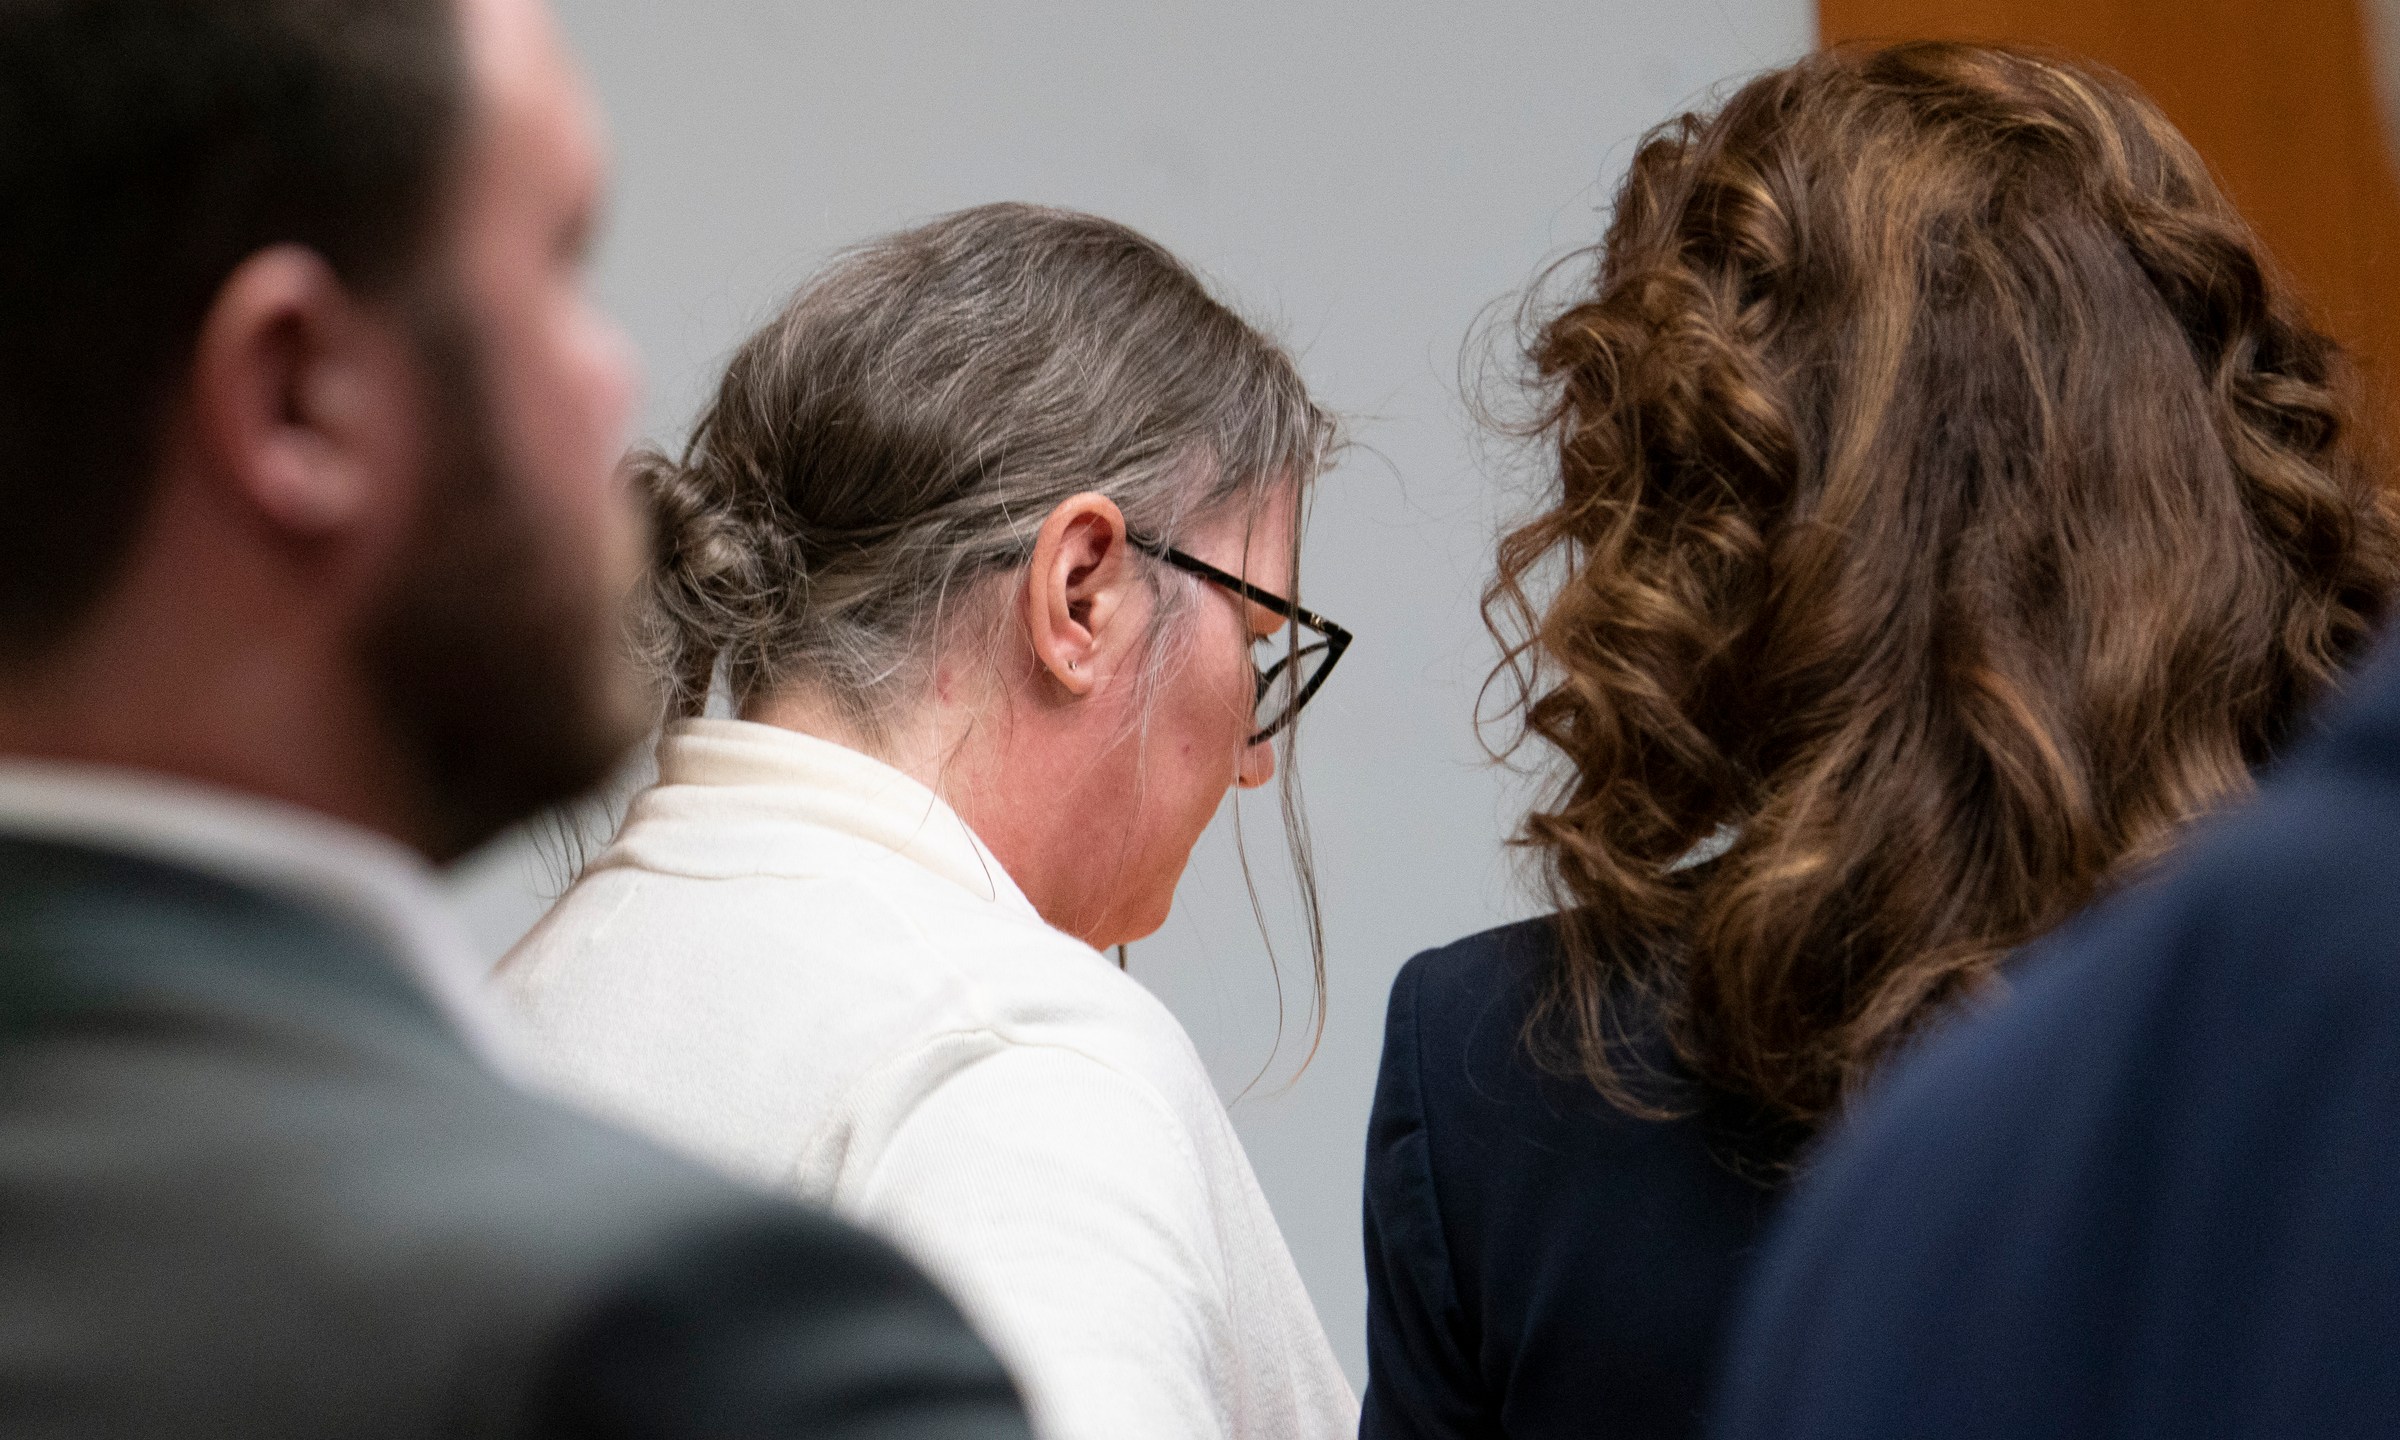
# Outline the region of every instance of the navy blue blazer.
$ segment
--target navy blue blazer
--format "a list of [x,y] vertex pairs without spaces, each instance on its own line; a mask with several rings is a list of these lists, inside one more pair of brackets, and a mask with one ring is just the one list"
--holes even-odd
[[1696,1434],[1722,1328],[1775,1196],[1768,1184],[1789,1158],[1788,1139],[1683,1083],[1658,1036],[1638,1038],[1628,1058],[1669,1080],[1667,1098],[1689,1104],[1692,1119],[1639,1120],[1609,1105],[1589,1083],[1546,1072],[1524,1045],[1526,1022],[1555,932],[1544,920],[1484,933],[1413,958],[1392,991],[1366,1161],[1364,1225],[1369,1301],[1369,1376],[1360,1432],[1368,1440],[1450,1440],[1454,1437],[1682,1437]]
[[2332,1437],[2400,1435],[2400,654],[2386,653],[2254,806],[2219,823],[2167,872],[2103,905],[2034,951],[2010,1001],[1952,1029],[1896,1068],[1804,1181],[1759,1280],[1716,1430],[1726,1440],[2029,1437]]

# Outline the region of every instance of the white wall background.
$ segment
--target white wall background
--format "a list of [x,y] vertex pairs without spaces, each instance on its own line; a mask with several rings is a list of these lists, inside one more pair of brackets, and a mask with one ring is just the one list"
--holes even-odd
[[[1360,638],[1304,725],[1300,759],[1316,841],[1332,986],[1322,1050],[1295,1082],[1306,980],[1271,804],[1247,801],[1245,828],[1294,1009],[1275,1065],[1277,987],[1224,818],[1200,848],[1168,929],[1132,950],[1134,968],[1182,1017],[1230,1098],[1242,1134],[1344,1363],[1364,1380],[1357,1186],[1386,993],[1394,971],[1414,951],[1531,912],[1500,845],[1521,792],[1483,759],[1470,721],[1490,652],[1474,608],[1497,518],[1517,506],[1482,458],[1458,391],[1462,347],[1476,318],[1516,293],[1546,258],[1590,241],[1633,137],[1726,79],[1797,56],[1814,38],[1810,0],[722,0],[556,0],[612,120],[620,174],[599,285],[643,350],[651,373],[646,433],[678,441],[732,344],[835,247],[970,203],[1015,198],[1090,209],[1149,231],[1291,340],[1313,385],[1367,447],[1320,487],[1306,550],[1305,597]],[[516,840],[475,858],[456,881],[476,933],[496,957],[532,921],[553,881],[534,850]]]

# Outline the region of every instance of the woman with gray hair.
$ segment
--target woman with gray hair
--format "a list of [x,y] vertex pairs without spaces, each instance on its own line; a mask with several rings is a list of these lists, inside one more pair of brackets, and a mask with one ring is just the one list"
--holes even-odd
[[[635,798],[621,831],[499,971],[549,1074],[576,1096],[762,1183],[827,1203],[892,1235],[942,1278],[1017,1374],[1043,1431],[1052,1437],[1329,1437],[1354,1432],[1356,1407],[1208,1075],[1171,1014],[1102,953],[1159,927],[1196,838],[1230,789],[1268,783],[1281,737],[1348,637],[1293,602],[1302,501],[1334,438],[1290,360],[1153,242],[1098,218],[1019,205],[964,211],[853,251],[741,347],[683,457],[637,460],[659,522],[649,647],[676,700],[655,785]],[[738,718],[703,717],[715,692]]]

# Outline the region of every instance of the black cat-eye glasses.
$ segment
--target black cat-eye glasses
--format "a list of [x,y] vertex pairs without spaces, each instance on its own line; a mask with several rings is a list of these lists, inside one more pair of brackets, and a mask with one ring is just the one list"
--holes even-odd
[[1284,597],[1254,586],[1237,576],[1161,542],[1129,532],[1127,539],[1134,548],[1198,577],[1284,618],[1295,627],[1294,644],[1265,669],[1252,662],[1257,686],[1250,745],[1264,743],[1289,726],[1302,707],[1317,693],[1353,639],[1349,631]]

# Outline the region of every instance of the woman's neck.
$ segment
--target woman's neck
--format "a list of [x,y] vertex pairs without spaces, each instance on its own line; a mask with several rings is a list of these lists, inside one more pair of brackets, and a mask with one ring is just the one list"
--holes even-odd
[[864,725],[852,709],[832,700],[814,687],[793,687],[744,705],[738,718],[820,738],[869,756],[909,775],[948,800],[946,781],[952,779],[963,730],[938,702],[917,708],[886,723]]

